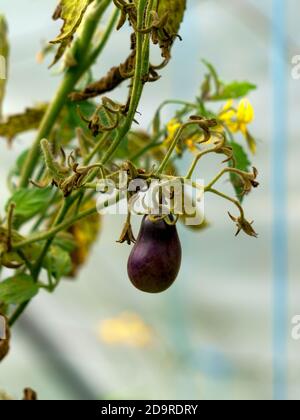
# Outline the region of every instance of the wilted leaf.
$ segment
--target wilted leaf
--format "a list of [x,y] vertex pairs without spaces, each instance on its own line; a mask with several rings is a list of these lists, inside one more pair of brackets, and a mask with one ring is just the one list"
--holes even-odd
[[[69,229],[69,233],[73,236],[76,247],[71,255],[73,268],[72,271],[72,276],[76,276],[78,270],[86,261],[90,253],[91,248],[97,239],[101,228],[101,217],[99,214],[95,214],[80,221],[74,225]],[[86,210],[92,207],[96,206],[94,199],[84,205],[82,210]]]
[[250,150],[253,154],[255,154],[257,150],[257,145],[256,141],[249,131],[247,129],[246,134],[246,138],[248,146]]
[[38,293],[39,289],[37,284],[33,281],[31,277],[25,274],[20,274],[7,279],[0,284],[0,300],[8,304],[20,304],[26,302],[34,297]]
[[[186,7],[186,0],[160,0],[158,8],[158,13],[161,18],[165,15],[169,16],[168,17],[167,23],[164,29],[171,38],[173,37],[173,42],[179,33],[180,26],[183,20]],[[166,37],[165,38],[165,34],[159,41],[161,46],[164,46]]]
[[2,118],[2,106],[5,93],[6,82],[7,74],[7,65],[9,54],[9,46],[7,36],[8,29],[7,28],[7,24],[5,19],[4,16],[0,15],[0,121]]
[[59,48],[54,60],[54,64],[61,58],[64,53],[66,49],[71,43],[74,35],[81,22],[88,7],[94,0],[61,0],[58,6],[54,15],[54,19],[63,19],[64,23],[62,27],[61,32],[51,43],[54,44],[60,44]]
[[42,104],[34,108],[28,108],[22,113],[10,116],[4,122],[0,123],[0,137],[4,137],[10,142],[19,134],[32,130],[37,129],[45,113],[47,108],[47,104]]
[[254,221],[250,222],[247,220],[246,220],[244,216],[237,217],[233,216],[229,213],[228,213],[231,220],[235,222],[238,229],[236,233],[236,235],[237,237],[240,233],[242,231],[248,235],[249,236],[257,238],[259,236],[258,235],[254,229],[253,226]]
[[54,245],[60,248],[65,251],[69,252],[69,253],[73,252],[76,247],[76,245],[74,242],[74,240],[73,235],[67,232],[59,232],[53,241],[53,245]]
[[[22,113],[10,116],[4,122],[0,123],[0,136],[5,137],[10,142],[18,135],[38,128],[47,109],[48,104],[41,104],[36,107],[28,108]],[[75,131],[77,127],[85,128],[86,125],[79,116],[77,107],[75,104],[68,101],[59,116],[57,122],[53,128],[53,141],[58,138],[60,145],[66,146],[71,140],[75,138]],[[89,115],[93,113],[96,105],[91,102],[87,101],[81,104],[82,113],[85,115]]]
[[40,189],[36,188],[21,188],[16,191],[11,198],[7,204],[6,208],[8,208],[9,204],[13,202],[16,206],[14,213],[14,220],[17,225],[21,224],[26,221],[27,221],[47,208],[52,195],[52,191],[51,188]]
[[[23,266],[24,262],[23,258],[19,255],[17,251],[12,251],[8,249],[8,244],[9,234],[7,228],[3,227],[0,227],[0,265],[9,268],[17,268]],[[34,244],[30,244],[23,247],[22,251],[24,255],[28,261],[33,262],[37,259],[41,252],[40,245]],[[16,231],[14,229],[11,233],[11,243],[16,244],[22,242],[25,238]]]
[[[237,169],[238,169],[245,172],[249,172],[250,170],[251,164],[247,155],[247,154],[244,149],[241,145],[235,142],[231,142],[230,145],[232,147]],[[237,175],[233,174],[230,175],[231,182],[235,190],[237,198],[238,198],[240,202],[242,202],[244,197],[243,193],[244,189],[244,184],[241,179]]]

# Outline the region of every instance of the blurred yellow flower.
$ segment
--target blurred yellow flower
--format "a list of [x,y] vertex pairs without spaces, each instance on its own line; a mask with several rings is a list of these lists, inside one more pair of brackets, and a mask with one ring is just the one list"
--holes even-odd
[[185,143],[189,151],[193,153],[199,153],[199,151],[196,145],[199,143],[199,134],[197,134],[185,140]]
[[153,340],[153,335],[151,330],[137,314],[125,312],[114,318],[104,320],[99,324],[98,334],[100,339],[107,344],[112,345],[125,345],[135,347],[145,347],[151,344]]
[[171,143],[174,138],[174,137],[176,134],[176,133],[181,126],[181,123],[176,119],[174,118],[170,120],[167,125],[167,136],[165,140],[166,145],[167,144]]
[[235,104],[233,100],[229,100],[224,106],[218,116],[220,121],[223,122],[232,133],[236,133],[241,132],[245,137],[247,141],[252,152],[255,153],[256,149],[256,145],[255,141],[250,134],[248,130],[248,125],[253,121],[255,116],[254,109],[252,105],[248,99],[244,98],[239,103],[237,108],[235,108]]
[[[197,147],[204,139],[204,135],[199,133],[191,134],[190,137],[185,138],[176,146],[176,150],[179,155],[183,154],[182,153],[182,146],[185,145],[190,152],[196,154],[200,153]],[[166,146],[169,146],[182,124],[176,119],[171,119],[167,125],[167,136],[164,142]],[[214,143],[214,138],[213,134],[211,138],[206,144]],[[220,125],[221,132],[225,129]],[[219,130],[214,130],[217,131]]]
[[219,116],[220,120],[226,123],[227,127],[234,133],[241,131],[245,135],[247,131],[247,127],[254,119],[254,110],[249,100],[245,99],[242,99],[239,104],[237,109],[234,108],[234,101],[230,100],[225,104]]

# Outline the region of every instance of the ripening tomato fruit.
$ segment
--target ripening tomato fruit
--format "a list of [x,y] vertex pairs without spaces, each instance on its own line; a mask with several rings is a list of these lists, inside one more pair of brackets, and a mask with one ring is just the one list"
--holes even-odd
[[172,226],[168,224],[163,220],[154,222],[146,215],[143,220],[138,238],[128,260],[128,275],[133,285],[138,289],[144,292],[151,293],[159,293],[168,289],[173,283],[177,277],[181,265],[182,251],[179,237],[177,231],[176,225]]

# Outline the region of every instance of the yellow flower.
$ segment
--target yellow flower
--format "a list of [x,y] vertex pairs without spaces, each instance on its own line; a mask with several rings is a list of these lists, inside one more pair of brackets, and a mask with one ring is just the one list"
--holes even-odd
[[98,335],[101,340],[107,344],[112,345],[125,345],[133,347],[145,347],[151,344],[153,340],[153,335],[152,331],[137,314],[124,312],[114,318],[104,320],[99,324]]
[[255,115],[253,107],[248,99],[244,98],[239,103],[237,108],[236,108],[233,100],[228,100],[219,114],[219,118],[227,127],[232,133],[236,133],[241,132],[245,137],[252,152],[255,153],[256,149],[256,144],[254,140],[250,134],[248,130],[248,126],[254,119]]
[[234,107],[234,101],[232,100],[228,100],[224,106],[219,114],[219,119],[224,122],[229,123],[227,122],[232,122],[236,116],[236,110]]
[[167,125],[167,136],[165,140],[166,145],[167,144],[171,143],[174,138],[174,137],[176,134],[176,133],[181,126],[181,123],[176,119],[174,118],[170,120]]
[[197,134],[191,137],[186,139],[185,141],[185,145],[186,145],[188,150],[193,153],[196,153],[196,155],[199,151],[196,145],[199,143],[199,135]]
[[254,117],[254,110],[249,100],[245,99],[242,99],[239,104],[237,109],[234,108],[234,104],[233,100],[229,100],[224,106],[220,114],[219,115],[219,119],[225,123],[230,130],[234,133],[241,131],[245,136],[247,130],[247,126],[253,121]]

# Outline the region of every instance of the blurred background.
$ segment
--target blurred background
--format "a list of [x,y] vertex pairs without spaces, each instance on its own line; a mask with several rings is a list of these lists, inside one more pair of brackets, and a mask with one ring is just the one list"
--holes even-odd
[[[0,388],[18,398],[26,385],[37,390],[41,399],[232,399],[268,399],[279,398],[300,399],[300,342],[291,339],[292,317],[300,314],[299,258],[297,254],[300,230],[299,215],[299,122],[296,116],[300,105],[300,81],[291,77],[292,57],[300,53],[299,1],[295,0],[188,0],[189,7],[181,32],[184,41],[175,45],[172,64],[163,72],[163,78],[146,90],[140,107],[142,126],[146,127],[159,103],[166,99],[192,99],[197,95],[205,70],[201,62],[202,57],[213,63],[224,80],[249,80],[260,87],[249,98],[257,111],[252,130],[259,139],[258,152],[254,162],[260,173],[261,187],[246,199],[246,212],[249,219],[254,219],[259,236],[257,240],[241,235],[237,238],[227,214],[231,207],[214,197],[206,197],[206,213],[212,227],[198,234],[179,226],[184,255],[182,269],[175,286],[161,296],[151,296],[140,293],[129,284],[126,272],[126,263],[130,248],[114,243],[122,228],[123,219],[115,216],[105,217],[100,239],[94,248],[89,263],[82,271],[78,280],[62,282],[55,295],[40,293],[14,330],[10,356],[0,365]],[[0,9],[7,17],[10,29],[11,59],[8,90],[4,109],[6,114],[22,111],[25,106],[50,99],[59,81],[59,75],[47,69],[47,63],[37,65],[36,56],[43,41],[53,39],[58,30],[58,24],[50,20],[57,1],[51,0],[0,0]],[[32,139],[32,133],[17,139],[10,150],[4,141],[0,141],[1,210],[8,197],[5,182],[6,175],[16,156]],[[101,75],[126,56],[128,39],[122,31],[112,39],[95,70],[95,75]],[[219,160],[208,159],[201,168],[205,179],[214,173]],[[122,97],[125,87],[112,94],[115,99]],[[135,220],[136,230],[140,220]]]

